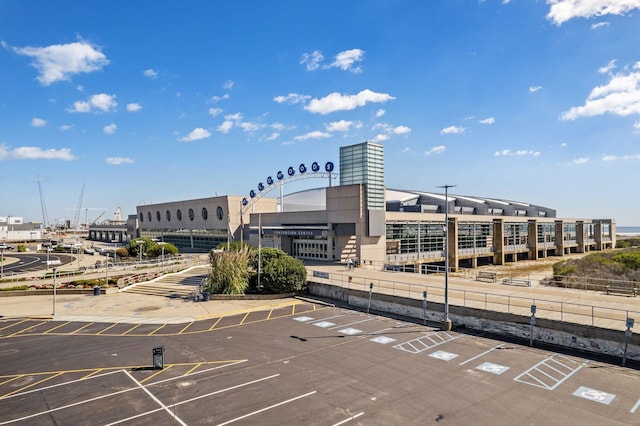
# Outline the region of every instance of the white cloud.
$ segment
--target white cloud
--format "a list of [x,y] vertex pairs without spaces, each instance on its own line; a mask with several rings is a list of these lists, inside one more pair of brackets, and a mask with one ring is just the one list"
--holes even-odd
[[386,112],[386,110],[382,109],[378,109],[374,114],[375,117],[378,118],[382,117]]
[[640,8],[640,0],[547,0],[547,4],[551,5],[550,10],[546,17],[558,26],[574,18],[589,18],[597,16],[611,15],[622,15],[634,9]]
[[233,87],[235,83],[231,80],[229,80],[224,83],[223,82],[222,88],[226,90],[231,90]]
[[566,142],[565,143],[561,143],[561,145],[559,145],[563,148],[566,148],[568,145]]
[[225,120],[224,122],[217,127],[217,130],[222,133],[228,133],[232,128],[234,124],[234,122],[230,120]]
[[342,70],[349,71],[357,74],[362,72],[361,67],[353,67],[354,63],[362,61],[364,56],[364,51],[360,49],[351,49],[338,53],[335,57],[334,62],[327,66],[327,68],[338,68]]
[[589,160],[589,158],[587,157],[583,157],[575,159],[573,161],[574,164],[578,164],[578,165],[587,163]]
[[611,162],[614,161],[625,161],[636,160],[640,160],[640,154],[635,154],[637,155],[625,155],[621,156],[609,155],[604,155],[602,158],[603,161]]
[[509,149],[502,149],[504,150],[494,152],[494,156],[528,156],[533,156],[535,157],[540,155],[540,152],[531,150],[516,150],[515,152]]
[[488,118],[480,120],[479,121],[480,124],[485,124],[490,125],[495,123],[495,121],[494,117],[488,117]]
[[87,73],[100,70],[109,63],[105,55],[89,43],[82,41],[66,44],[51,45],[46,47],[35,47],[13,48],[16,53],[34,58],[32,66],[39,71],[38,81],[45,86],[55,82],[69,80],[72,75],[83,73]]
[[126,107],[127,111],[132,112],[136,112],[142,109],[142,107],[140,104],[136,103],[130,103],[126,105]]
[[150,78],[150,79],[154,79],[157,78],[158,74],[155,70],[151,69],[147,69],[143,71],[144,76]]
[[203,128],[198,128],[200,127],[196,128],[192,131],[186,136],[179,138],[178,140],[182,142],[188,142],[207,138],[211,136],[210,132]]
[[34,127],[42,127],[46,126],[46,120],[39,118],[33,118],[31,122],[31,125]]
[[296,140],[300,140],[317,139],[327,138],[331,137],[331,134],[325,132],[317,131],[307,132],[306,134],[297,136],[292,139]]
[[104,126],[103,131],[106,134],[113,134],[115,133],[117,129],[117,125],[115,123],[111,123],[110,125]]
[[223,112],[223,109],[219,108],[210,108],[208,111],[208,112],[211,116],[215,117]]
[[542,89],[542,86],[530,86],[529,88],[529,92],[534,93]]
[[278,132],[273,132],[271,135],[266,138],[267,141],[271,141],[277,139],[280,135],[280,133]]
[[67,131],[72,129],[73,127],[73,125],[67,124],[63,125],[62,124],[59,128],[59,130],[63,131]]
[[298,94],[296,93],[291,93],[285,96],[277,96],[272,99],[277,103],[285,103],[290,104],[305,103],[309,98],[310,100],[311,96]]
[[79,112],[81,113],[90,112],[93,110],[98,110],[103,112],[107,112],[115,110],[117,103],[115,100],[117,95],[109,95],[104,93],[102,94],[97,94],[90,97],[88,101],[76,101],[71,108],[68,109],[69,112]]
[[614,69],[615,69],[616,65],[616,61],[615,59],[611,59],[607,65],[602,67],[598,69],[598,73],[605,74],[607,74]]
[[638,121],[633,124],[634,132],[634,133],[639,134],[640,134],[640,121]]
[[243,131],[248,132],[254,132],[258,130],[263,127],[262,125],[254,122],[239,122],[238,125]]
[[113,165],[130,164],[134,163],[134,160],[130,158],[124,157],[109,157],[105,160],[107,164]]
[[308,71],[312,71],[318,69],[320,63],[324,58],[320,51],[315,50],[311,53],[304,53],[300,60],[300,64],[305,65]]
[[610,22],[604,21],[602,22],[595,23],[591,25],[591,29],[597,29],[605,27],[608,27],[610,24]]
[[314,98],[309,103],[304,109],[313,113],[328,114],[336,111],[351,110],[363,106],[368,103],[383,103],[396,98],[388,94],[374,92],[368,89],[366,89],[355,95],[343,95],[337,92],[332,93],[320,99]]
[[353,121],[339,120],[341,121],[331,122],[325,125],[327,132],[346,132],[353,128],[361,128],[363,124],[359,121]]
[[425,151],[424,155],[429,156],[434,155],[438,155],[446,151],[446,146],[442,145],[438,145],[440,146],[435,146],[426,151]]
[[48,149],[44,150],[39,147],[29,147],[27,146],[10,149],[2,144],[0,147],[0,159],[34,160],[44,159],[47,160],[63,160],[68,161],[77,159],[68,148],[56,149]]
[[407,134],[411,132],[411,128],[404,126],[401,125],[394,128],[392,128],[391,132],[394,134],[400,135],[401,134]]
[[404,154],[408,153],[412,150],[408,147],[406,147],[400,151],[402,152],[400,153]]
[[212,96],[209,101],[215,103],[216,103],[222,100],[226,100],[229,99],[229,94],[226,94],[222,96]]
[[441,135],[454,134],[461,134],[465,132],[465,128],[464,127],[454,126],[448,126],[450,127],[443,128],[440,132]]
[[389,135],[385,134],[377,134],[371,141],[377,143],[385,141],[389,139]]
[[625,116],[633,114],[640,114],[640,66],[637,62],[632,68],[638,71],[632,71],[625,75],[621,73],[612,75],[608,83],[594,88],[585,101],[584,105],[571,108],[560,115],[563,120],[575,120],[575,118],[601,115],[607,113],[621,116]]

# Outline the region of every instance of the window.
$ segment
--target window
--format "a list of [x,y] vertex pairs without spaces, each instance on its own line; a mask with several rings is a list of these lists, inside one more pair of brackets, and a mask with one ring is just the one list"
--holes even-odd
[[147,217],[149,222],[153,221],[152,220],[152,216],[151,212],[148,212]]
[[182,220],[182,214],[180,209],[178,209],[176,213],[177,220],[180,221]]
[[208,212],[206,208],[204,207],[203,206],[201,213],[201,215],[202,219],[206,221],[208,217]]
[[156,214],[157,221],[160,222],[161,220],[161,215],[159,211],[157,211]]
[[194,220],[194,213],[193,209],[190,208],[188,212],[189,219],[192,221]]
[[140,222],[143,222],[144,220],[144,216],[142,212],[140,212],[139,215]]
[[224,213],[222,207],[218,206],[216,210],[216,215],[219,220],[222,220],[224,216]]
[[171,214],[169,210],[167,210],[166,213],[166,218],[167,222],[170,222],[171,220]]

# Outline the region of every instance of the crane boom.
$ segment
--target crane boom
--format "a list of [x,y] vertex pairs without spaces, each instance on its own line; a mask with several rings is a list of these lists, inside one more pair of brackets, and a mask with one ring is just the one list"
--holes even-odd
[[78,229],[79,217],[80,215],[83,198],[84,191],[85,187],[85,183],[83,180],[83,184],[82,186],[78,203],[74,220],[73,225],[73,229],[77,230]]
[[37,180],[39,191],[41,206],[43,218],[43,223],[44,229],[47,229],[48,224],[49,226],[48,216],[45,203],[44,198],[40,177],[38,175]]

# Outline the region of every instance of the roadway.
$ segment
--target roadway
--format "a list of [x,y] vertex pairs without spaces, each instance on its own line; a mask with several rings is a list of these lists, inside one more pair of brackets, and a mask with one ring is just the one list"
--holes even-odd
[[[639,371],[581,357],[455,331],[447,332],[431,326],[305,301],[292,299],[290,304],[258,310],[217,315],[187,324],[120,324],[12,319],[0,323],[0,425],[116,424],[317,425],[407,425],[446,424],[450,425],[541,424],[583,425],[588,424],[627,425],[640,423]],[[152,348],[164,346],[164,369],[153,369]]]

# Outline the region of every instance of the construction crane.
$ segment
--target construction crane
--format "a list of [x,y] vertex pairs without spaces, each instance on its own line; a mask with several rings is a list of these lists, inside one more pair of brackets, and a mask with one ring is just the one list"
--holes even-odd
[[103,217],[106,212],[107,211],[102,211],[104,212],[101,212],[99,216],[94,219],[91,223],[93,226],[93,224],[97,224],[99,220]]
[[39,176],[37,176],[37,180],[39,191],[41,206],[43,218],[43,226],[45,230],[46,230],[49,224],[47,212],[41,183],[41,180]]
[[82,204],[83,197],[85,186],[85,181],[83,181],[83,185],[82,186],[78,203],[74,220],[73,224],[73,228],[74,230],[78,230],[78,226],[80,213]]

